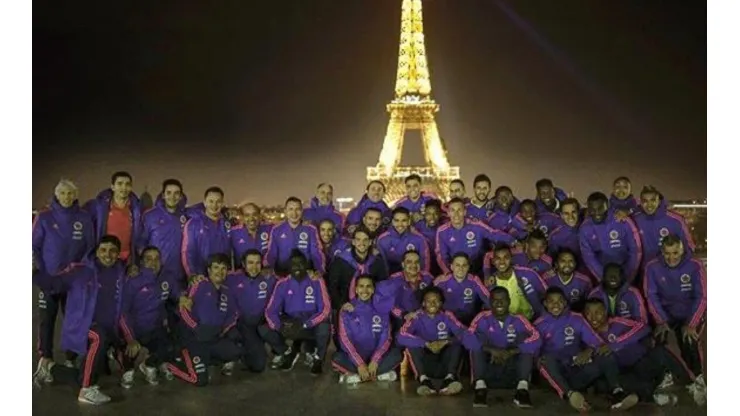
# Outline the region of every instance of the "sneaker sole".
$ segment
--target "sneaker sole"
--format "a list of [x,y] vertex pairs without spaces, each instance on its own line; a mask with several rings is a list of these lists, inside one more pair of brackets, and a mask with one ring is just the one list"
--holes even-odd
[[476,408],[485,408],[489,407],[487,403],[473,403],[473,407]]
[[382,382],[392,382],[397,380],[397,375],[396,377],[395,373],[390,373],[394,375],[390,375],[383,377],[378,377],[377,381]]
[[100,402],[94,402],[90,400],[80,397],[78,397],[78,402],[82,403],[96,406],[104,404],[109,402],[111,400],[108,400]]
[[428,396],[436,394],[436,391],[435,391],[430,388],[426,386],[421,386],[417,388],[417,394],[421,396]]
[[440,391],[441,394],[447,396],[455,395],[460,393],[461,392],[463,387],[461,383],[457,381],[454,381],[448,386],[444,389]]
[[518,408],[525,409],[531,408],[533,407],[532,404],[525,403],[521,403],[517,400],[516,399],[512,401]]
[[624,411],[629,409],[635,406],[639,402],[639,398],[635,393],[629,395],[623,400],[621,402],[611,406],[610,408],[613,410],[617,410]]

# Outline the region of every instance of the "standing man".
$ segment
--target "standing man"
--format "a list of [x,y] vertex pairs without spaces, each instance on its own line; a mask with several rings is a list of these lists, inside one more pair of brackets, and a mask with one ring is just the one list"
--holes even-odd
[[363,222],[363,218],[368,208],[375,208],[381,215],[382,223],[386,224],[390,222],[390,209],[383,199],[386,191],[385,185],[379,181],[370,181],[367,186],[365,193],[355,208],[350,211],[346,219],[347,229],[347,233],[351,235],[354,229]]
[[640,200],[632,194],[631,183],[630,179],[624,175],[615,179],[613,183],[613,190],[609,200],[609,205],[612,210],[617,211],[622,211],[629,215],[637,211],[640,205]]
[[471,273],[481,276],[484,254],[490,245],[502,244],[514,245],[515,241],[511,235],[491,228],[483,223],[465,218],[465,203],[459,199],[454,199],[449,202],[449,210],[450,222],[442,226],[438,230],[436,238],[436,251],[437,263],[444,274],[449,274],[453,254],[460,252],[466,253],[470,261]]
[[377,238],[376,245],[381,255],[386,262],[389,275],[402,270],[401,264],[403,254],[409,250],[414,250],[418,252],[421,258],[422,269],[428,272],[430,269],[431,257],[429,247],[423,235],[410,226],[410,213],[406,208],[398,207],[393,209],[391,227]]
[[230,237],[231,223],[221,214],[224,201],[224,194],[220,187],[211,187],[204,192],[204,204],[205,210],[203,215],[196,215],[186,222],[182,243],[181,252],[182,264],[189,279],[199,275],[205,275],[207,268],[208,259],[213,255],[219,253],[227,255],[231,253]]
[[552,269],[552,258],[546,254],[547,248],[547,238],[542,231],[536,229],[528,234],[525,245],[524,251],[514,254],[512,260],[514,265],[530,268],[542,275]]
[[426,202],[432,199],[440,199],[432,193],[423,192],[421,191],[422,179],[418,174],[411,174],[405,178],[406,196],[397,201],[394,208],[401,207],[405,208],[410,212],[413,222],[416,222],[422,219],[422,214]]
[[492,266],[493,273],[486,275],[485,286],[490,289],[498,286],[506,288],[510,295],[510,313],[523,315],[530,320],[543,313],[542,301],[547,287],[540,275],[533,270],[525,267],[514,266],[512,262],[512,251],[510,247],[505,245],[499,245],[486,255],[486,264]]
[[184,281],[185,275],[181,255],[183,231],[187,218],[185,211],[187,200],[180,181],[176,179],[167,179],[162,184],[162,190],[156,199],[155,206],[143,214],[143,232],[139,247],[153,246],[157,248],[161,257],[161,266],[165,274],[174,276]]
[[303,253],[310,262],[310,268],[321,274],[326,273],[326,263],[317,229],[312,225],[302,223],[302,201],[296,197],[289,197],[285,204],[285,221],[274,226],[270,234],[269,245],[265,258],[265,266],[273,269],[276,275],[283,276],[290,273],[290,258],[292,250],[297,249]]
[[679,236],[690,257],[696,248],[689,230],[684,219],[680,214],[668,209],[666,200],[656,187],[646,186],[640,193],[641,205],[634,214],[632,218],[638,228],[642,244],[643,254],[643,263],[646,264],[660,255],[660,250],[663,238],[671,234]]
[[628,281],[632,283],[638,272],[642,257],[642,249],[639,234],[633,221],[629,217],[622,220],[616,219],[613,211],[609,210],[607,196],[600,192],[590,194],[587,201],[587,208],[588,218],[584,221],[579,230],[579,243],[583,259],[591,274],[600,282],[602,278],[604,265],[612,262],[622,266]]
[[491,180],[486,174],[478,174],[474,179],[473,185],[474,189],[474,196],[466,205],[466,217],[469,218],[481,221],[486,221],[490,213],[490,204]]
[[566,192],[560,188],[555,187],[551,179],[544,178],[537,181],[535,185],[537,194],[535,201],[537,208],[537,212],[540,213],[547,212],[556,214],[560,208],[561,203],[567,198]]
[[254,249],[259,250],[263,256],[266,254],[269,244],[269,236],[273,225],[263,222],[260,208],[255,203],[248,203],[240,207],[242,222],[238,225],[231,228],[230,236],[231,244],[235,259],[241,259],[247,251]]
[[309,208],[304,209],[303,216],[303,220],[317,227],[321,221],[328,219],[332,221],[336,229],[343,230],[345,220],[344,215],[335,208],[333,204],[333,185],[326,183],[322,183],[318,185],[315,197],[311,198]]
[[[50,209],[40,212],[33,221],[32,234],[33,257],[38,269],[49,275],[55,275],[61,272],[71,264],[82,261],[95,247],[95,237],[92,219],[88,213],[79,208],[77,187],[72,181],[61,180],[55,188]],[[40,322],[39,326],[38,347],[41,360],[53,360],[53,342],[55,325],[58,311],[65,308],[66,294],[41,289],[39,293],[38,303]]]
[[560,203],[560,217],[562,221],[562,225],[551,231],[548,237],[548,251],[551,257],[556,256],[562,249],[566,248],[575,254],[579,269],[577,270],[582,273],[587,273],[588,270],[583,263],[580,251],[579,234],[579,228],[581,221],[581,210],[580,203],[575,198],[567,198]]
[[557,254],[555,265],[555,269],[543,274],[543,279],[545,283],[546,287],[560,287],[566,296],[570,309],[577,312],[581,312],[588,296],[592,289],[592,284],[590,278],[576,271],[577,261],[575,254],[567,249],[563,249]]
[[604,268],[604,275],[600,286],[596,287],[587,297],[592,298],[599,299],[603,302],[609,317],[619,317],[624,319],[628,319],[648,324],[648,316],[643,297],[639,289],[629,284],[624,276],[621,266],[613,263],[609,263]]
[[513,194],[512,190],[507,186],[499,186],[495,191],[491,211],[486,221],[491,228],[508,233],[511,231],[513,219],[519,211],[520,202]]
[[333,222],[329,219],[324,219],[319,223],[318,228],[319,235],[327,267],[329,267],[334,258],[343,252],[349,249],[351,245],[349,240],[342,237],[337,231]]
[[[434,199],[436,200],[431,200],[425,204],[424,214],[424,218],[414,224],[414,228],[424,236],[431,253],[436,253],[436,234],[441,224],[442,208],[441,201]],[[441,274],[441,270],[435,259],[430,258],[429,272],[436,277]]]
[[546,211],[537,213],[537,206],[535,202],[529,199],[524,199],[519,206],[519,212],[512,220],[510,233],[516,237],[520,241],[525,240],[529,233],[536,229],[542,231],[546,236],[558,227],[562,225],[562,220],[557,215]]
[[142,210],[139,199],[132,191],[132,177],[128,172],[120,171],[114,173],[111,177],[111,187],[100,192],[96,198],[85,203],[85,209],[92,217],[98,242],[103,235],[114,235],[121,241],[121,258],[125,263],[134,264],[136,244],[141,241],[142,227]]
[[476,315],[484,308],[490,308],[489,292],[477,276],[469,274],[470,266],[468,257],[463,253],[456,253],[451,263],[452,273],[439,277],[434,281],[434,285],[444,291],[445,295],[445,302],[443,306],[446,311],[454,314],[457,319],[465,325],[469,325]]

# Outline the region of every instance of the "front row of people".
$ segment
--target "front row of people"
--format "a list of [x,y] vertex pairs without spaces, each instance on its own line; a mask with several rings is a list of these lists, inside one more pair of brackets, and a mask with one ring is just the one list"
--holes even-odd
[[[265,344],[272,350],[271,369],[291,370],[298,361],[302,345],[311,357],[311,374],[321,374],[335,320],[337,349],[331,358],[332,366],[340,375],[340,382],[395,381],[397,368],[405,356],[419,383],[419,395],[455,395],[463,389],[459,376],[461,365],[470,365],[475,406],[485,406],[488,388],[514,388],[514,403],[520,407],[531,407],[529,388],[533,369],[578,411],[590,408],[581,391],[592,385],[609,396],[612,409],[627,409],[641,400],[665,405],[677,402],[674,395],[664,392],[674,377],[690,382],[695,401],[702,404],[707,394],[703,379],[695,379],[663,345],[652,346],[649,327],[642,322],[610,316],[602,299],[588,299],[583,316],[569,310],[567,297],[559,286],[548,287],[543,299],[544,312],[532,323],[524,316],[511,314],[511,296],[506,286],[494,286],[485,296],[490,307],[474,316],[466,327],[456,316],[470,317],[445,309],[445,293],[455,288],[421,282],[412,292],[419,297],[397,302],[407,282],[399,277],[379,282],[367,274],[354,278],[352,300],[341,306],[337,320],[333,319],[332,306],[324,279],[309,270],[308,260],[299,250],[291,254],[291,274],[280,280],[262,271],[262,254],[254,249],[243,256],[244,271],[229,273],[230,258],[219,253],[208,258],[208,277],[197,276],[184,291],[162,269],[157,248],[143,249],[141,270],[127,270],[119,260],[120,242],[115,236],[103,236],[91,261],[72,265],[59,275],[49,276],[34,268],[34,283],[47,293],[66,293],[68,300],[62,331],[62,349],[79,355],[79,367],[54,364],[53,360],[41,358],[33,381],[38,385],[55,381],[79,386],[78,401],[100,405],[111,400],[97,388],[97,380],[107,369],[107,357],[121,356],[122,388],[132,388],[137,367],[150,384],[158,384],[158,373],[168,379],[176,377],[200,387],[209,383],[209,367],[218,365],[223,375],[231,375],[239,360],[249,372],[263,372],[269,362]],[[476,277],[469,293],[485,288]]]

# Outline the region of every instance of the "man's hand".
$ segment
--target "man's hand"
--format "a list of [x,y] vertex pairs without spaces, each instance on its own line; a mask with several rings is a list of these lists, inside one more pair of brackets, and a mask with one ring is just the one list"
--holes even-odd
[[589,348],[582,351],[576,356],[574,360],[574,364],[577,366],[582,366],[586,364],[592,360],[592,355],[593,357],[594,350],[590,348]]
[[191,286],[206,280],[208,279],[204,276],[202,275],[193,275],[188,278],[188,285]]
[[436,341],[429,342],[425,345],[431,352],[435,354],[439,354],[441,351],[449,342],[448,340],[438,340]]
[[379,364],[375,362],[371,362],[368,366],[367,368],[370,376],[370,379],[375,379],[377,375],[378,365]]
[[694,342],[698,342],[699,338],[699,335],[696,329],[696,328],[689,327],[688,325],[684,325],[681,331],[683,340],[689,344],[690,345]]
[[133,341],[129,343],[128,342],[125,353],[128,357],[132,359],[136,357],[141,349],[141,344],[137,341]]
[[653,335],[656,340],[659,344],[665,343],[669,332],[670,332],[670,327],[666,324],[665,323],[656,326],[653,332]]
[[341,310],[344,311],[349,312],[353,312],[354,310],[354,306],[350,303],[349,302],[342,305]]
[[596,355],[599,356],[607,356],[611,354],[612,352],[610,347],[606,344],[605,344],[601,346],[596,350]]
[[491,288],[495,286],[496,280],[496,279],[495,275],[493,275],[486,278],[484,283],[487,288]]
[[410,312],[405,315],[404,318],[405,321],[408,321],[414,318],[418,315],[419,311],[418,310],[416,311]]
[[179,298],[179,307],[183,308],[188,311],[191,311],[193,304],[193,302],[191,298],[187,296],[184,295]]
[[360,377],[361,381],[366,381],[370,380],[371,377],[367,366],[365,365],[361,365],[358,369],[358,374]]
[[621,209],[616,209],[614,213],[614,218],[619,222],[624,222],[628,217],[629,219],[629,213],[627,210]]
[[134,277],[138,275],[139,274],[139,270],[138,266],[134,264],[131,264],[127,266],[127,270],[126,272],[128,277]]
[[307,273],[310,279],[316,281],[316,280],[320,280],[322,278],[321,274],[314,270],[308,270]]
[[491,355],[490,362],[496,364],[501,365],[505,363],[508,359],[510,355],[506,349],[490,348],[489,352]]

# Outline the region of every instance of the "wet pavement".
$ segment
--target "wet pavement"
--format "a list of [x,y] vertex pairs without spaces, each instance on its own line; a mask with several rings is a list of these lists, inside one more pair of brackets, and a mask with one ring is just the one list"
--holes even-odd
[[[404,380],[391,383],[372,383],[353,388],[338,384],[338,379],[326,365],[323,376],[312,378],[306,366],[299,362],[291,373],[268,371],[259,375],[237,370],[231,378],[216,373],[210,386],[197,388],[180,381],[161,381],[159,386],[149,386],[138,372],[135,386],[130,391],[119,387],[117,375],[104,377],[101,381],[101,390],[112,396],[112,402],[99,407],[77,403],[77,392],[71,387],[63,385],[46,386],[33,391],[33,413],[40,415],[124,415],[147,416],[221,415],[242,413],[272,415],[347,415],[356,416],[401,415],[405,416],[428,415],[481,415],[485,414],[510,415],[526,414],[537,415],[576,414],[566,403],[558,399],[552,391],[544,386],[533,386],[532,397],[535,409],[517,410],[512,403],[512,392],[498,391],[489,393],[489,408],[472,408],[472,395],[469,389],[456,398],[422,398],[415,395],[416,383],[412,380]],[[675,389],[679,396],[679,407],[661,408],[651,405],[639,405],[629,413],[644,415],[706,415],[706,407],[698,408],[682,387]],[[597,397],[591,400],[594,409],[590,414],[609,414],[606,401]],[[38,318],[34,292],[33,323],[37,326]],[[34,371],[36,363],[36,353],[32,350],[32,364],[28,371]],[[62,362],[63,356],[57,356],[58,362]]]

